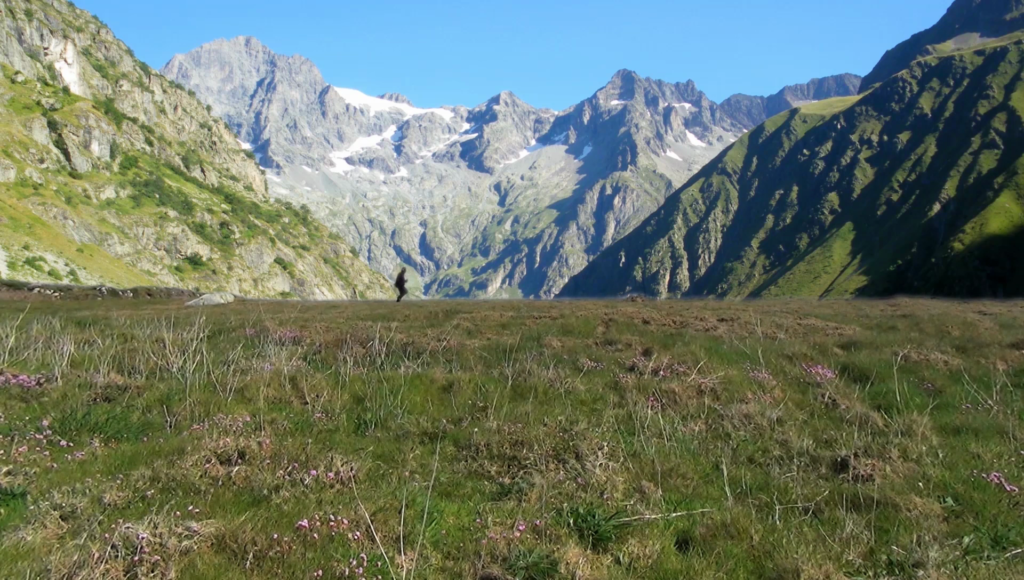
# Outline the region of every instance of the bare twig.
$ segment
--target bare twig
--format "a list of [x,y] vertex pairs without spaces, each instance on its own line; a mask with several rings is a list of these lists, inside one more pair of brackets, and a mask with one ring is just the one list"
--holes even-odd
[[412,569],[410,573],[410,580],[414,577],[417,565],[419,561],[420,551],[426,526],[432,490],[436,477],[441,436],[439,432],[436,445],[432,476],[428,489],[428,493],[424,509],[423,520],[421,525],[421,529],[417,545]]
[[619,519],[614,522],[615,524],[627,523],[639,521],[649,521],[671,519],[692,515],[697,515],[717,511],[708,507],[707,509],[703,509],[692,511],[665,514],[645,515]]
[[352,482],[353,491],[358,504],[366,519],[379,549],[387,564],[390,573],[393,580],[397,579],[396,578],[392,565],[374,527],[371,519],[365,507],[359,498],[354,476]]

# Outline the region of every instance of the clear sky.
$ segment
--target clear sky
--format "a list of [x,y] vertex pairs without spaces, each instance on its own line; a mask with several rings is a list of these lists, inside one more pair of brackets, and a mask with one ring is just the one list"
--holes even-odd
[[676,82],[691,79],[716,102],[736,92],[759,95],[772,94],[785,85],[842,72],[866,74],[888,48],[938,21],[952,0],[363,0],[174,0],[75,0],[76,5],[97,15],[148,64],[158,69],[172,56],[215,39],[250,34],[280,54],[302,54],[316,63],[329,83],[370,93],[401,92],[418,106],[475,105],[504,90],[511,90],[533,106],[563,109],[595,93],[618,69],[629,68],[645,76]]

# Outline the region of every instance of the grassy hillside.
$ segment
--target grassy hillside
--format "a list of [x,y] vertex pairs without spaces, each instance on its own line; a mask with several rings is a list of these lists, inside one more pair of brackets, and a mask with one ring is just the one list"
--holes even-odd
[[611,295],[636,291],[661,296],[700,294],[728,296],[840,296],[915,292],[962,296],[1024,295],[1024,279],[1019,272],[1023,220],[1024,86],[1022,82],[1023,42],[1013,40],[979,49],[920,60],[861,97],[815,103],[778,116],[748,134],[698,174],[643,225],[600,256],[568,284],[562,295]]
[[1019,303],[876,302],[444,303],[312,305],[246,303],[199,313],[161,302],[3,303],[0,309],[0,436],[0,562],[10,578],[723,578],[1009,578],[1024,575],[1024,531],[1020,504],[1022,404],[1018,386],[1024,378],[1024,311]]
[[122,286],[153,284],[239,292],[247,295],[322,298],[382,297],[388,294],[387,281],[356,258],[350,247],[313,220],[306,209],[273,203],[266,194],[266,181],[251,153],[243,150],[227,127],[186,91],[148,69],[99,20],[63,1],[11,0],[0,11],[0,180],[0,277],[45,282],[100,283]]

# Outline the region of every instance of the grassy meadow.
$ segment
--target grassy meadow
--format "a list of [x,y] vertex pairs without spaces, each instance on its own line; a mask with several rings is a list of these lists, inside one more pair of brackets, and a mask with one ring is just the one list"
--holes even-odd
[[0,301],[0,558],[0,578],[469,578],[473,579],[636,578],[1024,578],[1024,423],[1024,304],[1017,302],[886,301],[470,302],[350,303],[248,302],[194,311],[172,301]]

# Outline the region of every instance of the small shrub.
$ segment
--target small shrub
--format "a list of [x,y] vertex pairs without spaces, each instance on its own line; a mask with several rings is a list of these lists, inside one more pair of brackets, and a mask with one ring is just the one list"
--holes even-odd
[[510,555],[506,564],[506,572],[517,580],[550,580],[560,577],[558,558],[548,552],[538,549],[529,550],[520,548],[516,548]]
[[112,98],[109,97],[97,102],[97,105],[100,111],[112,121],[119,130],[123,124],[128,118],[116,105],[116,104]]
[[195,168],[197,168],[201,165],[202,159],[196,151],[190,149],[180,156],[181,161],[186,170],[190,172]]
[[23,264],[24,265],[40,273],[46,273],[45,265],[48,265],[46,259],[40,256],[29,256],[24,259]]
[[137,157],[130,154],[125,154],[121,159],[119,165],[119,172],[126,173],[138,167],[139,161]]
[[274,259],[274,263],[280,267],[280,268],[286,272],[291,273],[295,266],[281,257],[279,256]]
[[140,207],[148,200],[159,206],[169,208],[184,216],[190,217],[194,215],[196,206],[189,196],[178,189],[170,185],[160,175],[151,175],[145,178],[135,180],[132,184],[133,193],[131,197],[136,207]]
[[207,261],[200,255],[196,253],[191,253],[184,258],[184,262],[190,266],[195,269],[201,269],[207,267]]
[[64,281],[64,278],[59,271],[54,268],[51,268],[46,272],[49,277],[58,281]]
[[577,506],[567,509],[564,516],[566,522],[566,527],[572,531],[588,550],[598,552],[606,551],[616,540],[619,534],[626,525],[620,521],[621,513],[617,512],[610,514],[595,506]]
[[61,127],[60,122],[55,118],[50,115],[48,110],[45,114],[48,131],[52,134],[59,134]]

